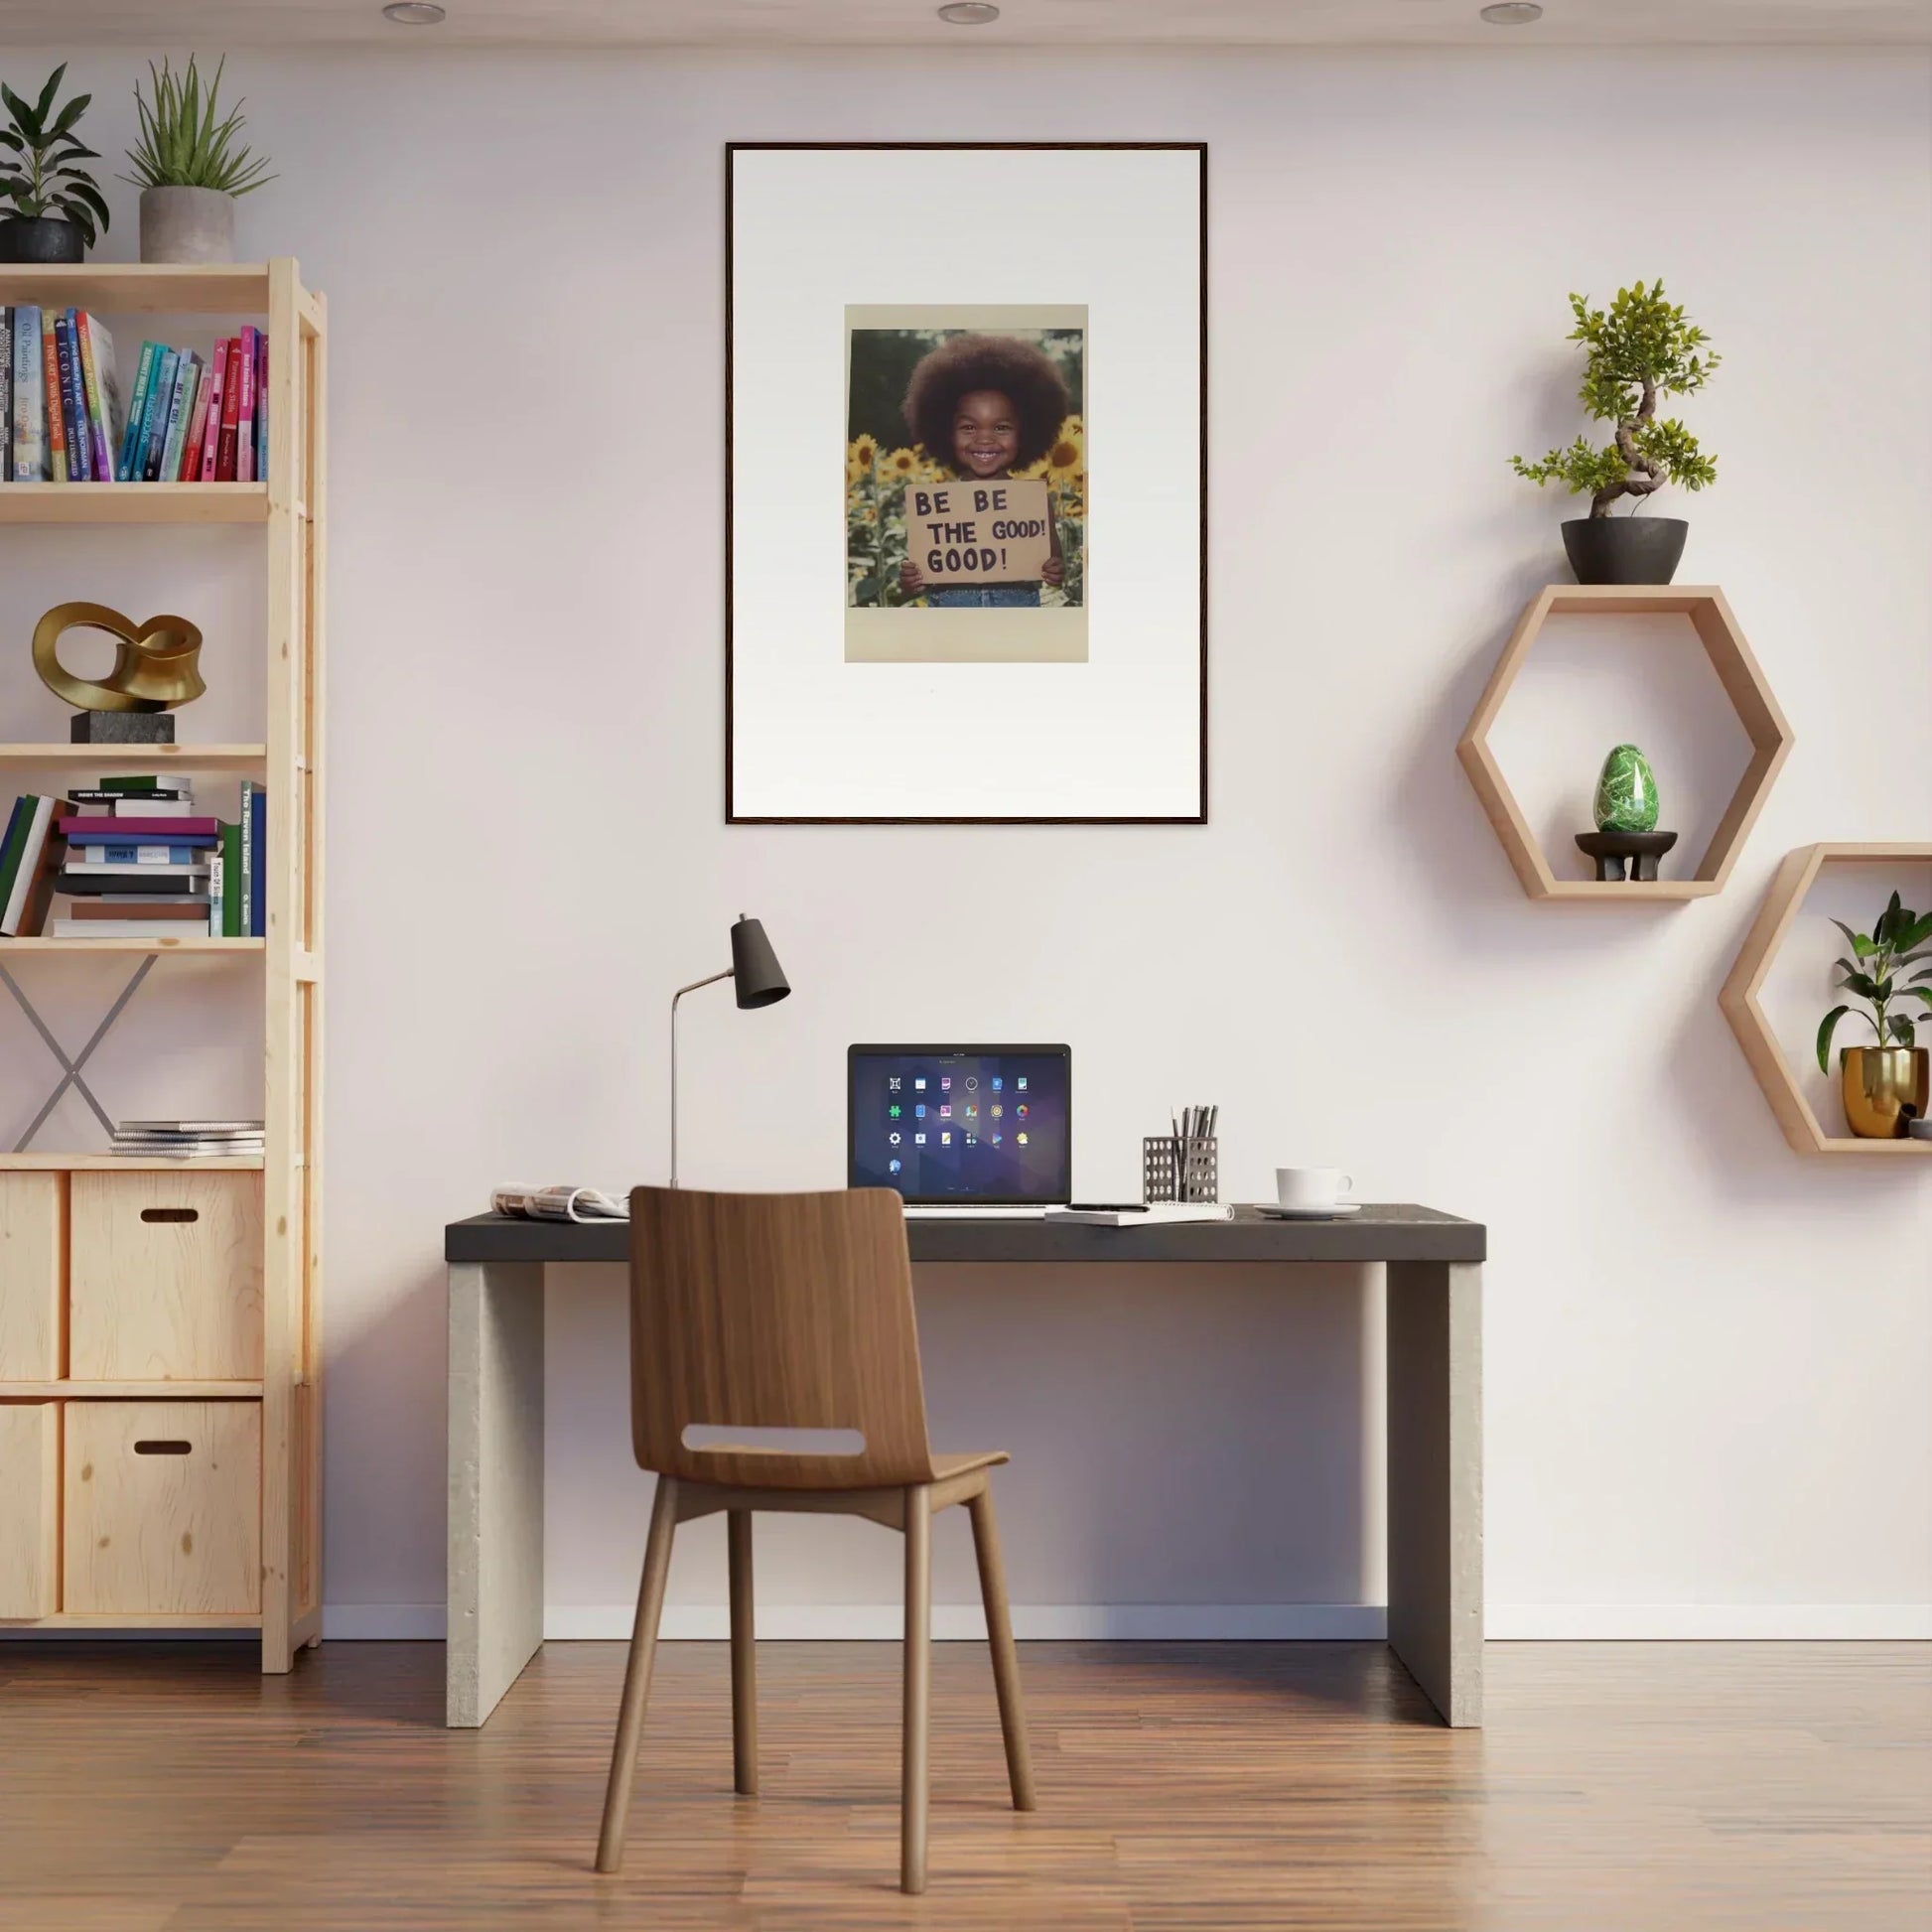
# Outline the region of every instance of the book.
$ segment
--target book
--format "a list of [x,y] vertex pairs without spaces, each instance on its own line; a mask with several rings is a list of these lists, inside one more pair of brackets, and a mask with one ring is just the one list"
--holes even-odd
[[43,309],[40,313],[42,373],[42,392],[46,417],[47,472],[52,482],[63,484],[69,481],[66,446],[65,414],[59,360],[57,333],[57,312]]
[[228,482],[236,479],[236,448],[240,384],[239,361],[240,343],[237,337],[229,342],[217,454],[215,481]]
[[47,479],[44,402],[41,394],[40,310],[31,304],[13,307],[14,454],[14,481],[37,483]]
[[212,371],[205,366],[199,369],[193,409],[189,417],[180,460],[174,475],[176,481],[194,482],[199,476],[212,377]]
[[238,824],[223,824],[219,851],[216,856],[220,872],[218,902],[221,908],[220,931],[224,937],[242,937],[242,876],[241,853],[242,827]]
[[193,896],[197,894],[214,895],[214,868],[201,869],[131,866],[123,868],[65,866],[56,877],[56,892],[73,898],[121,896],[133,889],[143,895]]
[[92,313],[80,310],[75,318],[92,440],[92,475],[96,481],[114,481],[121,403],[111,334]]
[[[143,820],[140,830],[142,844],[213,844],[219,829],[219,821],[211,817],[175,816]],[[71,840],[112,844],[128,842],[127,832],[114,830],[115,821],[68,816],[61,819],[61,831]]]
[[1138,1207],[1082,1206],[1047,1206],[1040,1217],[1047,1225],[1074,1225],[1128,1228],[1184,1223],[1225,1221],[1231,1218],[1229,1206],[1217,1203],[1162,1203]]
[[205,862],[207,854],[202,848],[213,845],[211,840],[145,846],[130,844],[76,843],[69,834],[69,864],[71,869],[86,871],[124,866],[191,868]]
[[208,403],[201,449],[199,482],[213,482],[216,478],[219,441],[223,412],[229,342],[223,338],[214,345],[209,367]]
[[174,802],[186,805],[192,802],[191,794],[186,788],[150,787],[135,789],[112,789],[104,786],[70,789],[67,795],[70,803],[79,806],[98,804],[112,806],[126,800],[141,802]]
[[265,1132],[265,1122],[260,1119],[241,1121],[190,1120],[136,1120],[117,1123],[116,1134],[140,1133],[169,1135],[185,1135],[202,1138],[232,1134],[262,1138]]
[[157,481],[174,481],[179,473],[188,418],[192,410],[194,392],[199,378],[200,362],[198,356],[184,351],[178,369],[177,378],[163,437]]
[[104,792],[147,792],[162,791],[175,792],[187,797],[190,787],[186,782],[172,779],[164,780],[156,774],[119,774],[103,776],[95,789]]
[[86,422],[72,309],[56,315],[57,363],[61,384],[65,446],[69,482],[91,481],[91,442]]
[[58,938],[108,939],[146,938],[179,940],[185,937],[208,937],[206,921],[185,927],[181,921],[136,917],[118,920],[102,919],[58,918],[51,922],[49,936]]
[[128,409],[116,469],[117,480],[124,482],[137,480],[135,461],[138,454],[160,345],[151,341],[144,341],[133,385],[128,400]]
[[10,307],[0,304],[0,483],[13,481],[13,350],[12,312]]
[[242,851],[243,865],[242,937],[266,937],[266,794],[264,788],[252,781],[244,781],[241,788],[243,823]]
[[21,846],[10,889],[0,919],[0,935],[11,937],[38,935],[44,927],[59,861],[59,841],[54,829],[57,801],[46,797],[33,798],[33,814]]
[[239,336],[240,390],[237,407],[237,428],[236,481],[246,483],[255,481],[255,424],[257,381],[256,347],[259,333],[251,326],[244,326]]
[[141,442],[136,460],[133,481],[158,481],[161,449],[182,358],[178,350],[162,345],[159,350],[143,424]]
[[130,917],[172,921],[195,920],[207,925],[211,908],[207,897],[169,897],[141,895],[93,898],[71,906],[69,916],[83,921],[124,920]]
[[4,907],[11,891],[27,829],[33,816],[33,798],[31,794],[18,797],[11,809],[4,838],[0,838],[0,909]]
[[266,481],[268,473],[268,402],[267,387],[268,342],[265,333],[258,332],[256,337],[255,425],[256,455],[254,474],[256,481]]

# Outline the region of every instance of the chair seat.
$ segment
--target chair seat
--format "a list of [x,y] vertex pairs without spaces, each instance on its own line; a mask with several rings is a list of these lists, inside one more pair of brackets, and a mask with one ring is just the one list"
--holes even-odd
[[980,1469],[1006,1464],[1011,1459],[1005,1450],[945,1454],[933,1453],[930,1458],[936,1480],[942,1481]]

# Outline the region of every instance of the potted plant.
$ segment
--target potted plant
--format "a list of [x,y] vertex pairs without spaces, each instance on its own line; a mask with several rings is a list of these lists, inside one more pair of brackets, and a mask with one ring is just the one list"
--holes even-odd
[[136,173],[123,179],[140,188],[141,260],[145,263],[224,263],[234,259],[234,201],[275,178],[264,173],[269,164],[235,142],[245,123],[238,103],[218,120],[217,98],[225,58],[205,87],[193,55],[179,75],[165,60],[158,70],[149,63],[153,96],[150,102],[136,81],[135,94],[141,137],[127,155]]
[[1660,584],[1672,581],[1689,527],[1680,519],[1628,516],[1612,519],[1611,505],[1630,496],[1633,511],[1668,483],[1696,491],[1716,481],[1716,464],[1679,420],[1657,417],[1660,398],[1697,392],[1722,360],[1705,349],[1707,335],[1666,299],[1662,281],[1619,290],[1607,313],[1591,309],[1585,295],[1570,295],[1576,325],[1567,340],[1583,343],[1587,358],[1579,397],[1592,420],[1615,424],[1610,443],[1597,448],[1585,436],[1535,462],[1512,458],[1515,473],[1540,484],[1556,480],[1591,499],[1589,516],[1562,524],[1565,547],[1578,581],[1587,584]]
[[66,70],[65,63],[53,71],[32,105],[1,82],[0,97],[8,118],[0,130],[0,210],[11,209],[0,217],[0,261],[19,263],[78,263],[110,222],[109,211],[90,173],[74,164],[99,157],[72,132],[91,100],[91,94],[74,95],[56,111],[55,100]]
[[[1848,1122],[1854,1134],[1863,1138],[1904,1138],[1911,1120],[1927,1116],[1932,1054],[1915,1043],[1915,1016],[1890,1011],[1894,1003],[1916,998],[1932,1009],[1932,912],[1921,915],[1903,906],[1895,892],[1868,935],[1856,932],[1842,921],[1834,921],[1852,946],[1852,958],[1840,957],[1838,987],[1851,991],[1871,1010],[1865,1015],[1876,1035],[1876,1045],[1844,1048],[1841,1053],[1841,1086]],[[1848,1004],[1835,1007],[1822,1021],[1816,1043],[1821,1070],[1830,1074],[1830,1049],[1838,1023],[1853,1008]],[[1914,964],[1920,969],[1906,981],[1900,976]]]

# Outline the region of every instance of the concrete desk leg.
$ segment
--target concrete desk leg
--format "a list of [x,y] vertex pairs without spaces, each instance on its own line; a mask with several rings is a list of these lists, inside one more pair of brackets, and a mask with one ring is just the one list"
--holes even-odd
[[1402,1262],[1387,1267],[1388,1555],[1390,1646],[1450,1726],[1479,1726],[1482,1722],[1482,1509],[1480,1267],[1472,1264]]
[[452,1264],[449,1269],[448,1440],[449,1463],[446,1683],[446,1725],[481,1726],[543,1641],[544,1308],[541,1264]]

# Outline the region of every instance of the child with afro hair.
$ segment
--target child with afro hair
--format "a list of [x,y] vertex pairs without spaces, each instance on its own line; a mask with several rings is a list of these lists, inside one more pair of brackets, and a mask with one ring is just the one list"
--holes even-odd
[[[1037,462],[1050,448],[1070,408],[1066,384],[1051,358],[1037,346],[1015,337],[966,333],[954,336],[926,354],[913,368],[902,410],[909,430],[929,458],[968,482],[1005,478]],[[1039,584],[927,587],[923,572],[909,559],[901,566],[900,587],[907,597],[926,596],[930,605],[943,608],[1038,607]],[[1051,554],[1042,569],[1043,582],[1058,587],[1065,575],[1055,520]]]

